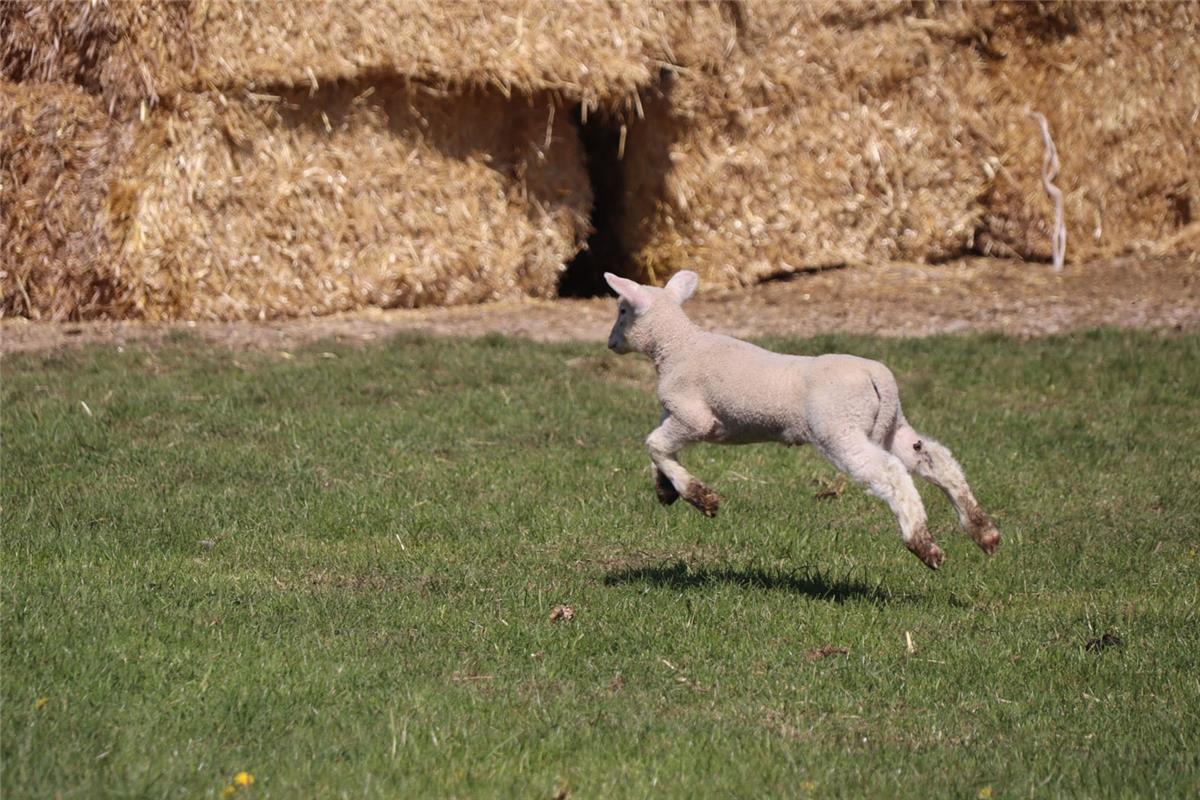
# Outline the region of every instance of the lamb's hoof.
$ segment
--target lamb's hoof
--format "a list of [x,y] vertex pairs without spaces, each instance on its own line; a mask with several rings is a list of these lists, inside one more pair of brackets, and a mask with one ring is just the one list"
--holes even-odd
[[944,563],[944,555],[940,548],[930,540],[926,539],[924,540],[917,540],[907,543],[907,548],[923,562],[930,569],[937,570]]
[[995,553],[999,545],[1001,537],[1000,531],[993,527],[974,537],[976,543],[983,551],[986,555],[991,556]]
[[657,497],[660,503],[664,505],[670,505],[680,498],[679,493],[665,476],[660,474],[656,476],[655,485],[655,489]]
[[975,505],[968,510],[968,520],[967,525],[972,538],[981,549],[989,556],[993,555],[998,547],[1001,536],[999,531],[979,506]]
[[692,481],[684,498],[709,518],[716,517],[719,506],[719,498],[717,494],[705,485],[696,481]]

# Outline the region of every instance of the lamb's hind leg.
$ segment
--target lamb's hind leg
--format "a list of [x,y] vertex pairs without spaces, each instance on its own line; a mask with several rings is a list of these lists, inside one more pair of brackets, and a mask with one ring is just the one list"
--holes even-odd
[[815,443],[821,451],[834,465],[865,486],[870,493],[885,502],[896,516],[905,546],[928,567],[935,570],[942,565],[944,558],[942,551],[933,541],[928,530],[925,510],[909,472],[898,458],[870,440],[864,434],[832,441]]
[[948,498],[956,511],[960,525],[984,552],[991,556],[997,548],[1002,535],[976,501],[966,480],[961,467],[947,448],[939,443],[918,433],[903,421],[894,434],[890,449],[893,454],[900,459],[909,470],[941,489]]
[[707,516],[714,517],[718,511],[719,499],[716,493],[691,475],[678,460],[678,454],[685,447],[699,439],[694,431],[670,416],[666,416],[660,425],[647,437],[646,442],[652,462],[657,492],[660,501],[668,504],[680,495]]

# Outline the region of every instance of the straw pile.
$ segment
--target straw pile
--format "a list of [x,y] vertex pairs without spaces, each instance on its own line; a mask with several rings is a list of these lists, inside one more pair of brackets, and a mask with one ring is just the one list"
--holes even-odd
[[628,209],[624,233],[639,273],[657,278],[690,264],[710,282],[741,285],[800,268],[869,260],[946,257],[967,248],[981,213],[977,203],[987,178],[973,154],[978,148],[978,112],[969,98],[978,80],[977,60],[968,48],[932,47],[928,30],[888,6],[847,7],[835,17],[810,4],[754,3],[740,29],[739,48],[715,74],[686,74],[666,85],[647,122],[630,133],[630,174],[643,178],[628,183]]
[[214,88],[315,87],[326,82],[400,75],[443,87],[474,87],[529,95],[546,91],[596,107],[636,106],[636,93],[653,83],[661,66],[723,49],[728,42],[711,34],[723,29],[721,8],[707,3],[623,2],[619,0],[499,0],[482,5],[475,0],[370,0],[298,2],[291,0],[180,0],[168,3],[145,3],[140,0],[11,0],[1,5],[10,31],[0,37],[4,75],[11,80],[74,80],[103,93],[111,108],[132,107],[143,101]]
[[1027,109],[1046,113],[1060,153],[1071,261],[1117,254],[1144,240],[1161,240],[1188,223],[1200,189],[1200,146],[1195,118],[1200,104],[1200,59],[1194,46],[1200,14],[1195,5],[1137,5],[846,3],[823,6],[765,1],[749,4],[738,25],[737,48],[717,68],[682,73],[647,102],[648,122],[630,129],[623,237],[637,276],[656,279],[689,265],[717,284],[746,284],[801,268],[884,260],[936,261],[975,251],[1047,259],[1053,210],[1041,184],[1042,138]]
[[288,314],[319,314],[366,305],[401,306],[460,303],[554,293],[561,265],[577,251],[587,234],[591,195],[574,131],[545,98],[522,107],[494,94],[447,97],[401,85],[331,86],[310,97],[306,91],[274,96],[189,95],[181,107],[155,120],[155,151],[161,153],[139,175],[137,210],[123,254],[133,291],[130,296],[138,315],[234,318]]
[[193,7],[182,2],[143,2],[139,0],[6,0],[0,3],[0,79],[21,83],[70,82],[106,96],[109,112],[121,105],[132,106],[157,102],[156,77],[163,73],[178,74],[194,61],[196,42],[192,39],[190,23],[194,15]]
[[72,86],[50,85],[34,87],[15,86],[0,82],[0,315],[46,316],[57,312],[88,316],[110,308],[114,294],[109,258],[114,249],[105,201],[110,178],[127,153],[131,139],[104,114],[100,100]]
[[1004,5],[977,11],[977,22],[1003,57],[989,62],[992,116],[1001,164],[985,202],[982,251],[1048,260],[1053,210],[1039,183],[1044,148],[1035,124],[1025,113],[1026,107],[1046,114],[1062,165],[1058,183],[1064,194],[1069,260],[1113,256],[1145,242],[1167,242],[1193,220],[1200,202],[1200,11],[1196,3],[1093,4],[1040,3]]
[[314,2],[217,0],[12,0],[0,3],[0,197],[2,313],[36,316],[253,317],[324,313],[366,305],[413,305],[553,294],[562,266],[584,245],[593,200],[579,135],[567,118],[576,111],[620,133],[621,163],[592,165],[619,173],[615,238],[633,276],[660,280],[684,265],[699,270],[709,284],[742,285],[803,268],[869,261],[944,259],[975,252],[1048,258],[1052,208],[1041,187],[1042,137],[1027,111],[1046,114],[1060,155],[1071,261],[1127,251],[1195,247],[1200,184],[1198,7],[1194,4],[928,3],[906,0],[736,3],[507,0],[363,0]]
[[[134,140],[120,163],[91,157],[85,175],[72,176],[73,162],[63,163],[63,174],[88,189],[71,224],[78,225],[84,208],[101,207],[83,264],[108,276],[107,315],[146,318],[253,318],[326,313],[368,305],[411,306],[554,294],[561,266],[583,245],[591,196],[575,131],[547,98],[533,98],[520,105],[493,93],[449,97],[400,82],[369,85],[331,85],[316,93],[185,95],[140,120],[79,128],[86,141],[63,146],[104,152],[102,142]],[[6,308],[38,316],[85,316],[90,312],[38,287],[70,281],[61,272],[35,285],[21,309],[10,297],[22,294],[17,285],[5,285]],[[70,139],[69,114],[48,106],[41,117]],[[54,176],[50,163],[23,158],[27,171]],[[25,235],[43,247],[40,230]],[[27,253],[7,260],[25,264]]]

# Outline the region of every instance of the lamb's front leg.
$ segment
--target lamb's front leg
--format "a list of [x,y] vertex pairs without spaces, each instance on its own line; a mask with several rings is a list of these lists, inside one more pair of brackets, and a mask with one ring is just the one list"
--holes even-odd
[[707,516],[714,517],[718,511],[719,499],[715,492],[691,475],[678,460],[678,454],[687,445],[700,440],[703,435],[702,431],[687,425],[670,415],[666,415],[660,425],[645,440],[652,461],[659,500],[665,503],[673,502],[676,496],[681,496]]
[[[656,495],[660,503],[664,505],[671,505],[678,499],[680,495],[667,477],[652,461],[652,473]],[[664,409],[660,418],[660,426],[670,415]]]
[[660,503],[664,505],[671,505],[680,497],[679,493],[674,487],[670,481],[662,471],[652,462],[652,473],[654,481],[656,495]]

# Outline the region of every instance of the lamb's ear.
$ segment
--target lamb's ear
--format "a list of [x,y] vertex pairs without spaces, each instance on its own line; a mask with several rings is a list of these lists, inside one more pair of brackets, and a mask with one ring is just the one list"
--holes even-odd
[[677,303],[681,304],[692,296],[698,286],[699,280],[698,274],[689,270],[682,270],[674,275],[666,285],[665,289],[674,298]]
[[623,299],[627,301],[636,311],[641,311],[648,307],[652,298],[650,293],[642,286],[634,281],[606,272],[604,277],[609,286]]

